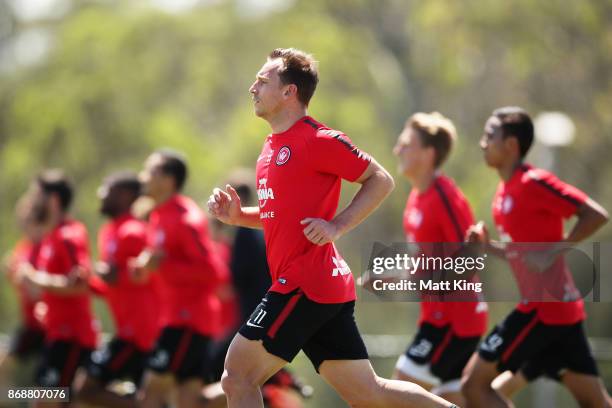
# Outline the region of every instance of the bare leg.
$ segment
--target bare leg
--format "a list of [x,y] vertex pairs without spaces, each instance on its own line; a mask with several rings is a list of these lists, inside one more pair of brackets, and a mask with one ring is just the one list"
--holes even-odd
[[600,378],[596,376],[576,373],[569,370],[563,374],[562,380],[563,384],[567,387],[577,401],[581,408],[607,408],[611,407],[610,401],[610,397]]
[[237,334],[231,344],[226,357],[225,368],[221,383],[227,398],[228,408],[242,408],[263,407],[263,401],[260,388],[265,382],[269,378],[284,366],[288,362],[267,352],[260,341],[249,340],[240,334]]
[[498,374],[496,363],[486,361],[480,358],[476,352],[468,363],[464,371],[464,377],[462,380],[462,391],[466,401],[466,407],[471,408],[499,408],[512,407],[513,405],[510,401],[504,398],[493,389],[491,384]]
[[319,368],[321,376],[333,387],[337,390],[341,397],[352,407],[451,407],[452,404],[435,395],[430,393],[418,385],[403,381],[384,379],[376,375],[369,361],[370,360],[326,360]]

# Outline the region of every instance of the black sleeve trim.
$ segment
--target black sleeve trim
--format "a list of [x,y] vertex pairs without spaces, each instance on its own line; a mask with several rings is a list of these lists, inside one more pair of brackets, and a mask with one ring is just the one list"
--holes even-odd
[[561,198],[564,199],[572,204],[577,207],[583,204],[578,200],[566,194],[565,194],[547,181],[533,176],[531,178],[540,185],[544,187],[551,192]]
[[445,208],[452,222],[458,237],[458,242],[464,242],[464,235],[461,228],[457,218],[453,210],[449,200],[447,196],[436,180],[434,183],[436,190],[439,194]]
[[77,266],[78,264],[78,258],[76,254],[77,251],[76,248],[72,242],[68,240],[64,239],[63,242],[67,250],[70,260],[71,261],[73,266]]

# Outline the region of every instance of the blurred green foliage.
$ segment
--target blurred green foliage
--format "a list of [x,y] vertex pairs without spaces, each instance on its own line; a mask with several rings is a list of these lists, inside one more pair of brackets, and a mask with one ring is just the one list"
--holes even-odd
[[[330,126],[344,131],[358,144],[393,172],[396,165],[391,150],[407,116],[416,111],[439,111],[456,121],[460,138],[445,169],[464,190],[478,217],[490,223],[490,202],[498,177],[485,167],[477,144],[484,121],[495,107],[508,104],[524,106],[534,114],[552,109],[568,113],[578,126],[574,145],[557,150],[557,170],[562,178],[577,185],[610,210],[612,206],[612,162],[609,158],[612,146],[612,3],[606,0],[519,0],[511,2],[488,0],[441,0],[415,1],[389,0],[302,0],[283,10],[249,16],[241,7],[244,1],[216,1],[181,14],[168,14],[145,7],[142,2],[107,1],[75,1],[70,12],[61,19],[22,24],[13,19],[0,44],[31,28],[45,28],[53,45],[47,58],[35,65],[5,71],[0,74],[0,254],[9,250],[19,235],[13,218],[14,204],[34,174],[46,167],[64,167],[79,187],[73,213],[90,228],[92,247],[101,221],[95,190],[106,173],[120,169],[139,169],[148,152],[167,145],[187,153],[191,174],[187,191],[201,203],[233,166],[253,166],[268,127],[253,115],[248,88],[269,51],[277,47],[298,47],[313,53],[320,64],[321,80],[309,113]],[[403,240],[400,219],[409,186],[400,179],[392,197],[364,224],[338,243],[355,271],[360,269],[360,247],[376,239],[387,242]],[[359,318],[363,331],[390,332],[401,326],[412,333],[417,305],[361,305]],[[0,332],[16,325],[17,307],[5,281],[0,280]],[[610,304],[589,306],[598,318],[591,323],[600,335],[612,335],[609,325]],[[529,159],[537,165],[542,160],[537,145]],[[608,226],[595,239],[610,240],[612,233]],[[356,188],[348,186],[342,199],[346,203]],[[511,307],[506,305],[491,318],[496,321]]]

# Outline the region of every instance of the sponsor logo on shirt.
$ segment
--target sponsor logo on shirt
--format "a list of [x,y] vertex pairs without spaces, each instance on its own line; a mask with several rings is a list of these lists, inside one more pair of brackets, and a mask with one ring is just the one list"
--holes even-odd
[[267,178],[260,178],[258,182],[258,187],[257,192],[259,203],[260,208],[264,208],[268,200],[274,200],[274,193],[272,188],[267,187]]
[[291,151],[289,147],[287,146],[283,146],[279,151],[276,157],[276,164],[279,166],[284,164],[287,163],[291,155]]
[[332,272],[332,276],[334,277],[340,275],[346,275],[350,273],[351,272],[349,267],[347,263],[342,259],[336,259],[338,258],[332,256],[332,262],[334,263],[335,267]]

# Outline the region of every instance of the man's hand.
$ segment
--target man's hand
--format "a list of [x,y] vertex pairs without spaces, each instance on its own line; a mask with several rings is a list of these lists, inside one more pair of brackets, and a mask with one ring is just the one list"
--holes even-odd
[[209,198],[208,203],[208,210],[211,215],[223,222],[227,224],[236,225],[242,214],[241,200],[235,189],[228,184],[227,183],[225,191],[216,187],[213,191],[213,193]]
[[338,239],[340,235],[338,229],[333,222],[329,222],[320,218],[305,218],[299,223],[306,226],[303,232],[307,239],[314,244],[319,245],[324,245]]
[[466,237],[465,239],[467,243],[477,243],[487,245],[490,243],[490,238],[488,230],[484,222],[480,220],[478,223],[469,227],[466,233]]
[[95,263],[94,268],[95,274],[99,277],[105,282],[110,284],[114,284],[117,280],[118,276],[118,271],[116,266],[103,261],[99,261]]
[[153,251],[149,250],[145,250],[136,258],[132,258],[128,260],[129,269],[133,281],[139,283],[143,283],[147,281],[150,273],[158,268],[161,261],[164,256],[163,251],[159,250]]

